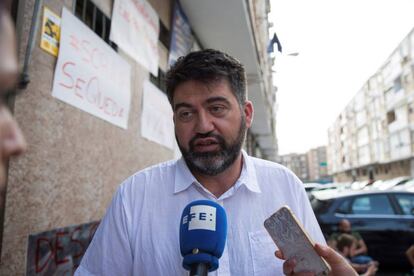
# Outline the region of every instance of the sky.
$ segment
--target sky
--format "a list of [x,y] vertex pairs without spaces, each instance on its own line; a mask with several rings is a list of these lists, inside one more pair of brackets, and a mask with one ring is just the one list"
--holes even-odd
[[[270,31],[270,38],[275,30],[283,48],[282,54],[276,52],[276,57],[273,76],[275,84],[278,88],[277,97],[277,131],[279,154],[303,153],[313,148],[327,144],[328,139],[327,132],[341,112],[362,87],[365,82],[378,70],[408,33],[414,28],[414,0],[270,0],[271,8],[269,19],[274,25]],[[300,53],[296,56],[291,56],[290,53]]]

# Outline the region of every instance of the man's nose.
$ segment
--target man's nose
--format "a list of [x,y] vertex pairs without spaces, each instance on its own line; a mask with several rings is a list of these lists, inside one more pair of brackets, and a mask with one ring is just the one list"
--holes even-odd
[[208,133],[214,130],[214,125],[213,120],[209,114],[205,112],[199,112],[196,127],[196,132],[199,133]]
[[14,119],[6,107],[0,107],[0,149],[2,158],[9,158],[7,157],[18,155],[22,153],[26,150],[27,146],[25,139],[21,130],[17,123]]

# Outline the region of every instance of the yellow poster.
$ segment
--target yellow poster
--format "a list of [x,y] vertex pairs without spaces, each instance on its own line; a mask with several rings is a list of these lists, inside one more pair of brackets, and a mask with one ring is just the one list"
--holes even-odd
[[43,19],[42,23],[41,38],[40,47],[47,52],[55,56],[58,55],[60,35],[60,21],[61,21],[60,17],[51,11],[46,7],[44,7]]

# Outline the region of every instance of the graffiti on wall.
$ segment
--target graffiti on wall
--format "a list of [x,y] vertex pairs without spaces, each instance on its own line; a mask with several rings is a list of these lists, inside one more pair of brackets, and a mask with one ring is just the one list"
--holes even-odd
[[95,222],[55,229],[48,231],[29,235],[28,240],[27,265],[26,275],[34,275],[38,276],[43,275],[73,275],[74,272],[79,265],[82,257],[86,250],[99,224],[99,220]]

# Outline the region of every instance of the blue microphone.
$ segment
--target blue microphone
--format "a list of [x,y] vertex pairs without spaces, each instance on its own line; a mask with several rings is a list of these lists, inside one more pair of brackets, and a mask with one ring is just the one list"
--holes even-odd
[[219,265],[218,259],[221,257],[225,246],[227,230],[227,220],[224,208],[215,202],[208,200],[198,200],[192,202],[185,207],[181,216],[180,229],[180,250],[183,257],[183,267],[190,271],[190,275],[207,275],[208,271],[213,271],[217,269]]

